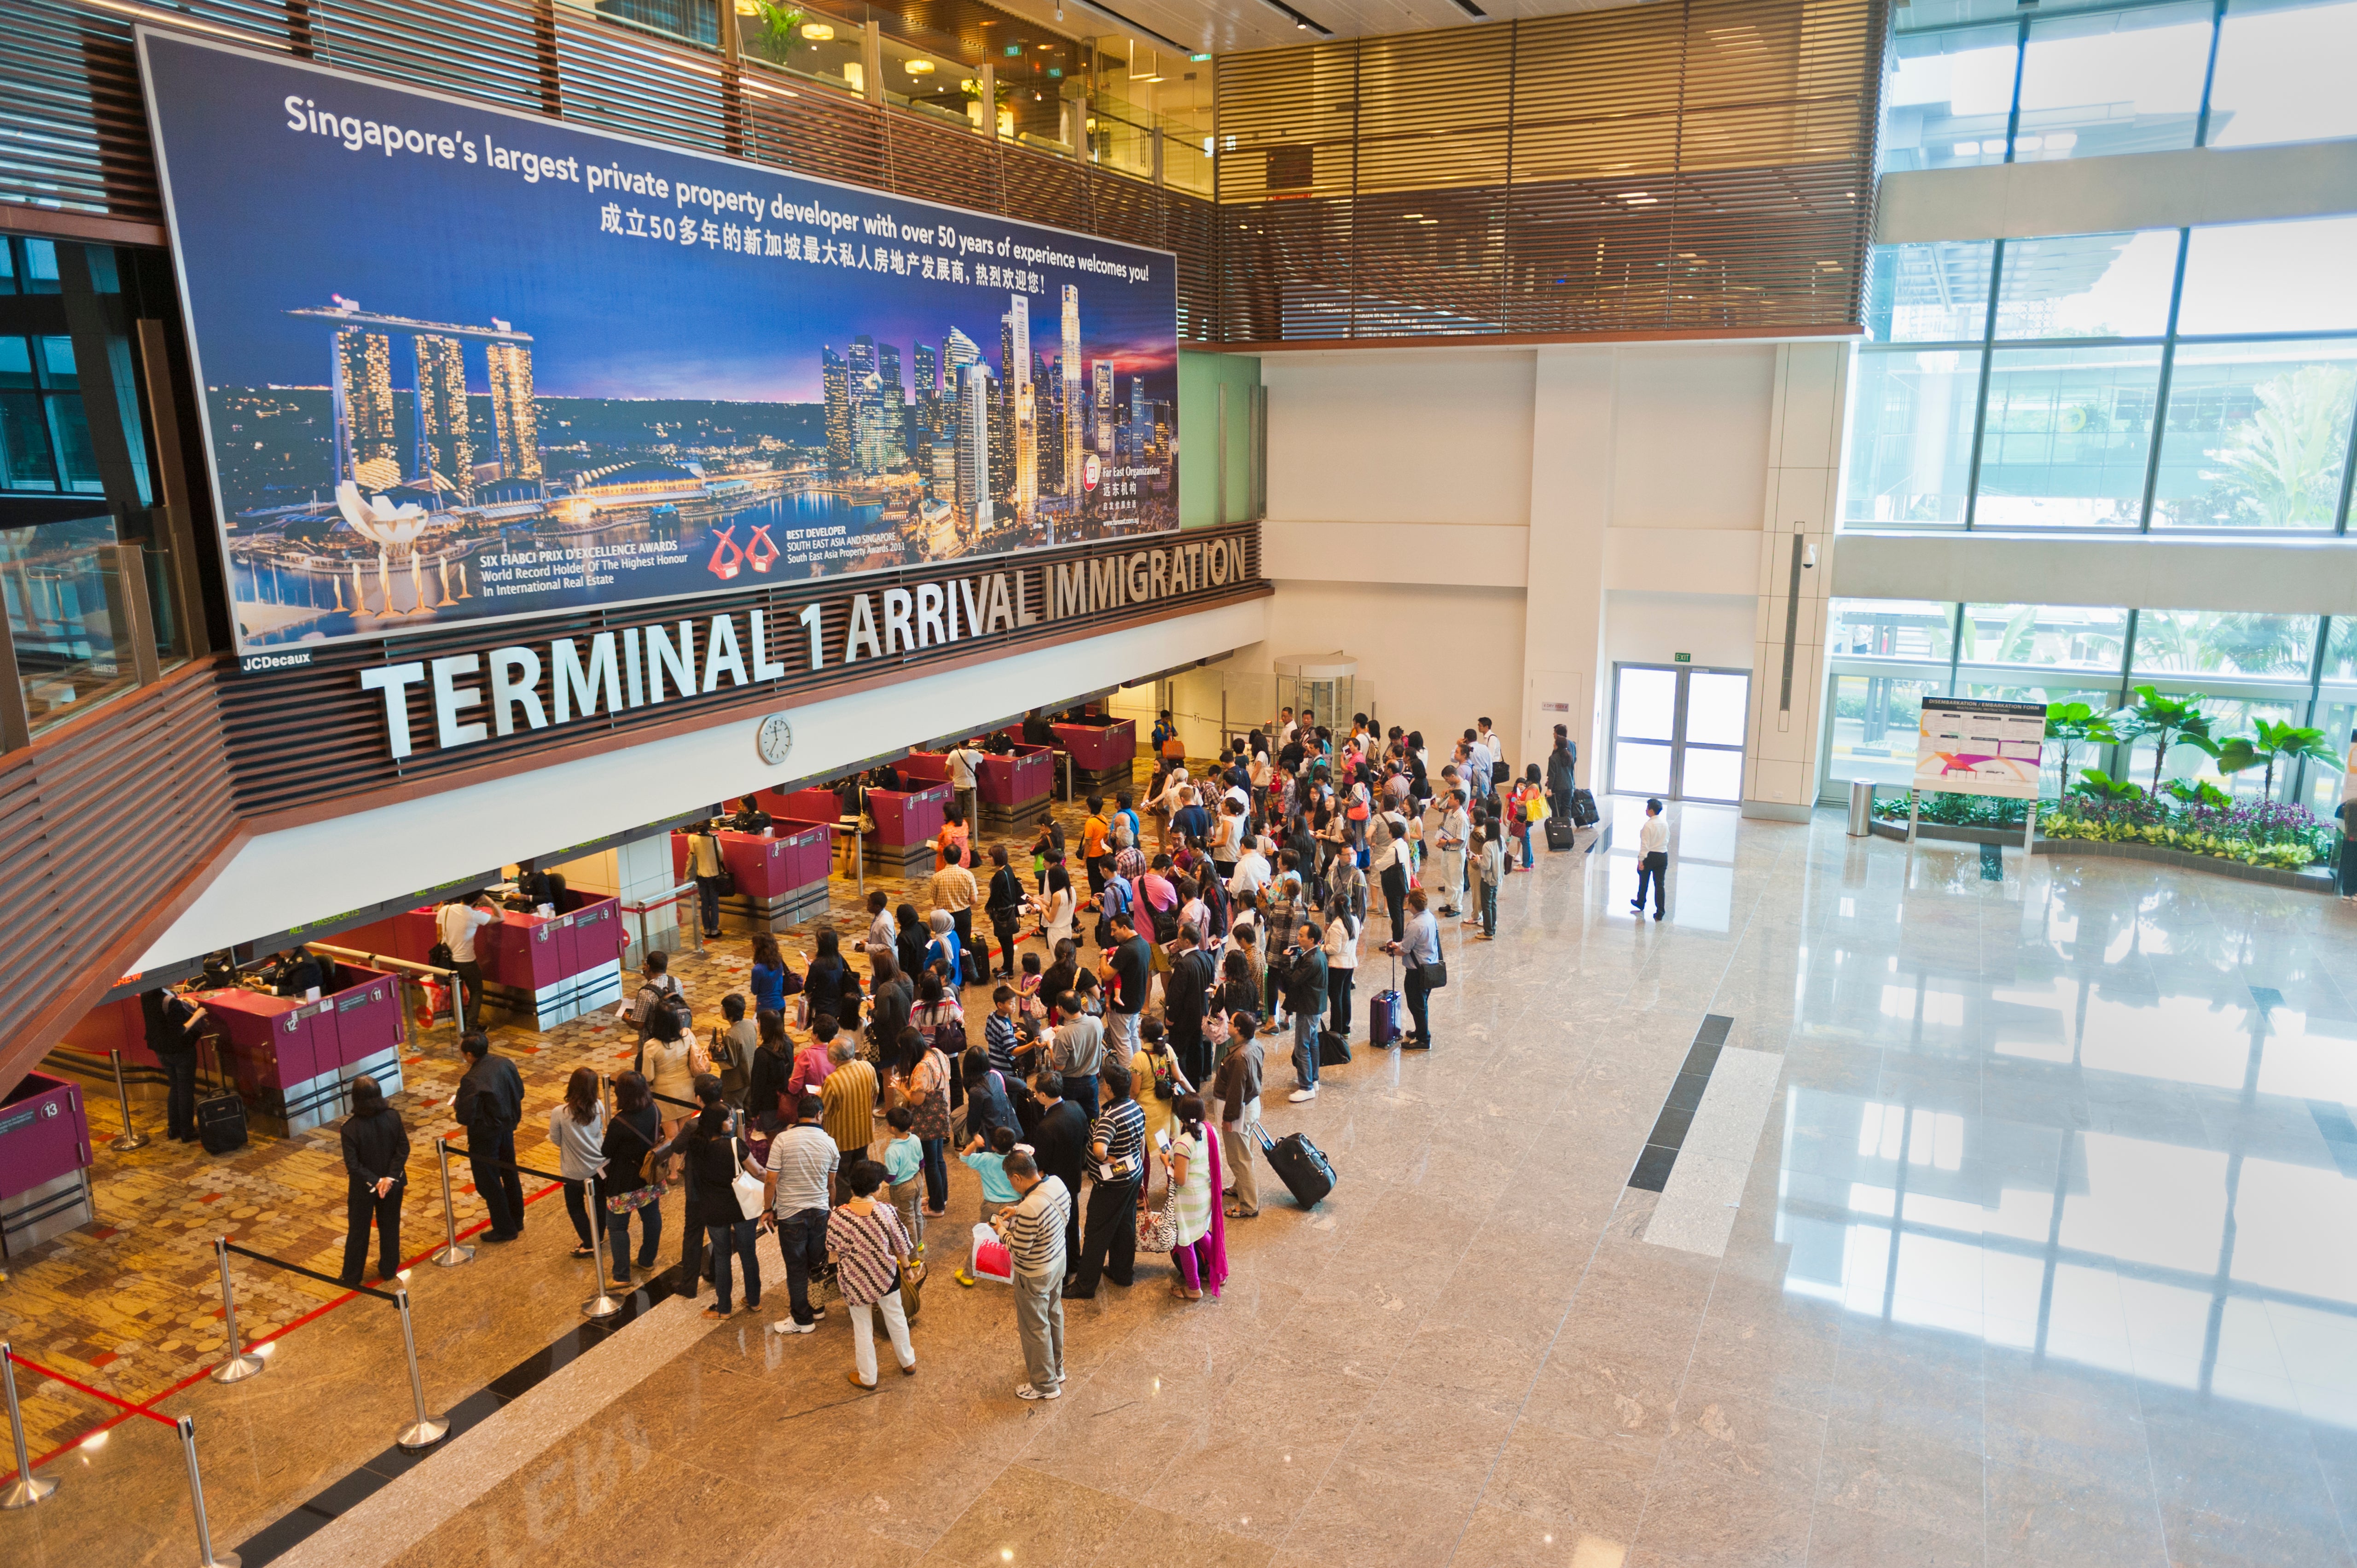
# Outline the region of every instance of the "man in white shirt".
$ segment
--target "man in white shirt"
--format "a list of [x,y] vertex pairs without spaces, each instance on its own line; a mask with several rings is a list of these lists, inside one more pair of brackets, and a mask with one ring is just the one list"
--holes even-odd
[[1646,802],[1646,817],[1640,834],[1637,895],[1631,906],[1641,918],[1649,879],[1652,887],[1654,905],[1653,918],[1658,921],[1663,918],[1669,835],[1660,799],[1649,799]]
[[770,1145],[766,1183],[772,1225],[788,1274],[790,1316],[770,1325],[772,1333],[806,1334],[813,1331],[825,1307],[812,1305],[810,1284],[812,1275],[825,1260],[825,1234],[833,1176],[841,1160],[839,1146],[823,1127],[823,1096],[806,1090],[795,1105],[796,1123],[776,1137]]
[[1234,871],[1228,880],[1228,886],[1232,895],[1240,896],[1247,892],[1256,892],[1265,887],[1270,880],[1270,866],[1257,838],[1249,841],[1237,861]]
[[436,918],[438,940],[451,950],[453,968],[461,979],[459,1006],[462,1017],[461,1032],[479,1029],[482,982],[474,933],[498,918],[485,895],[478,893],[469,900],[447,902],[438,908]]
[[1430,865],[1425,881],[1437,891],[1442,916],[1457,916],[1458,903],[1464,880],[1465,855],[1470,827],[1461,789],[1449,780],[1444,793],[1436,799],[1426,839]]
[[959,743],[949,751],[945,758],[948,779],[958,800],[964,810],[964,820],[970,832],[978,833],[980,825],[977,779],[977,769],[985,762],[985,756],[969,739]]

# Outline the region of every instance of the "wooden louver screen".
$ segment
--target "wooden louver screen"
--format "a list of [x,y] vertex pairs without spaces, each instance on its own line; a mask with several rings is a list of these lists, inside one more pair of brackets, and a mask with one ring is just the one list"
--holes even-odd
[[1226,344],[1441,336],[1824,330],[1854,323],[1868,237],[1884,0],[1665,0],[1618,9],[1222,57],[1216,86],[1222,293],[1217,338]]

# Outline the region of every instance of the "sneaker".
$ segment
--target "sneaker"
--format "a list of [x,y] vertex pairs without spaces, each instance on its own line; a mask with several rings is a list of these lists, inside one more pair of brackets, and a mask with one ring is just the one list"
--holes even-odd
[[966,1270],[961,1269],[954,1273],[953,1278],[961,1286],[971,1288],[978,1284],[978,1279]]
[[1293,1090],[1288,1097],[1289,1102],[1299,1103],[1313,1100],[1318,1091],[1314,1086]]
[[780,1334],[809,1334],[816,1331],[816,1323],[800,1324],[790,1318],[775,1321],[770,1326],[771,1332]]
[[1060,1386],[1043,1391],[1028,1382],[1018,1386],[1015,1391],[1017,1397],[1026,1401],[1054,1400],[1060,1398]]
[[1641,913],[1642,909],[1642,904],[1641,900],[1631,900],[1630,908]]
[[1657,921],[1663,920],[1664,917],[1663,913],[1656,911],[1652,918]]

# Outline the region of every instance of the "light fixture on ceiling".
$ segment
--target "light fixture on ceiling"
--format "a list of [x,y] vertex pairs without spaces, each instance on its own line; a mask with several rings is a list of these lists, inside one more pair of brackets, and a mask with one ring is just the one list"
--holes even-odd
[[932,60],[921,58],[911,58],[905,62],[905,69],[910,75],[928,75],[932,73],[936,68]]
[[1266,4],[1293,21],[1297,30],[1312,31],[1322,37],[1332,37],[1332,30],[1282,0],[1264,0]]
[[831,24],[818,22],[804,24],[801,30],[802,37],[808,42],[824,42],[833,40],[834,33]]

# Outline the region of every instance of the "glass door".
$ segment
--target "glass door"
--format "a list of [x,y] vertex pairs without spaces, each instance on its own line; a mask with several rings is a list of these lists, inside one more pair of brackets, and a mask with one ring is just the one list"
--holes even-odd
[[1743,750],[1748,716],[1749,672],[1694,667],[1621,664],[1615,667],[1614,730],[1609,787],[1614,792],[1659,796],[1666,799],[1738,802],[1741,800]]

